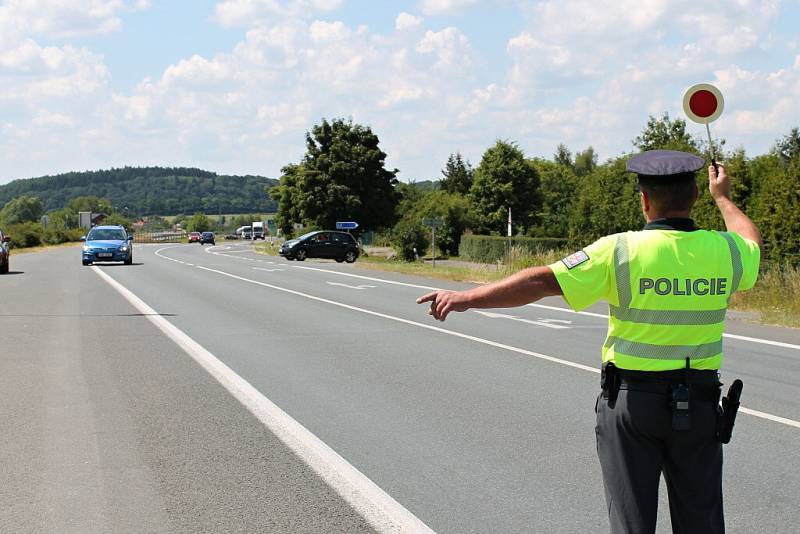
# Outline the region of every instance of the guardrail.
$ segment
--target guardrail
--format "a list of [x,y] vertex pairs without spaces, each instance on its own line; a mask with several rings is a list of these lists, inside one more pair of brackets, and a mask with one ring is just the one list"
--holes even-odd
[[138,232],[134,233],[134,242],[139,243],[163,243],[165,242],[170,243],[181,242],[186,239],[186,232],[163,231],[161,232]]

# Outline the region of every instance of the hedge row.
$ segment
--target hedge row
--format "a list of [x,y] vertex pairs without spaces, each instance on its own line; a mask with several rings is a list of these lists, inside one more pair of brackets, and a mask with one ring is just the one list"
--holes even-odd
[[11,237],[10,248],[14,249],[34,247],[44,245],[53,245],[62,243],[79,241],[80,237],[85,234],[85,230],[81,229],[65,229],[49,227],[46,231],[42,227],[40,223],[28,222],[10,225],[4,229],[4,233]]
[[507,252],[509,240],[511,241],[511,246],[521,247],[533,253],[547,251],[567,247],[568,239],[560,238],[504,237],[500,236],[471,235],[467,234],[462,236],[459,248],[459,256],[465,260],[483,263],[493,263],[503,259]]

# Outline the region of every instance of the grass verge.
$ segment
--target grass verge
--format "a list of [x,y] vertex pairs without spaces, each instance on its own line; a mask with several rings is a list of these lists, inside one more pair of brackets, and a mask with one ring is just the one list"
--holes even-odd
[[80,242],[66,242],[62,243],[53,245],[42,245],[33,247],[19,248],[11,248],[10,251],[11,256],[22,254],[31,253],[36,253],[58,248],[76,247],[80,245]]
[[771,266],[760,274],[759,279],[754,288],[748,291],[736,293],[731,301],[731,308],[744,311],[752,311],[760,314],[760,319],[762,323],[793,327],[800,327],[800,268],[789,265]]

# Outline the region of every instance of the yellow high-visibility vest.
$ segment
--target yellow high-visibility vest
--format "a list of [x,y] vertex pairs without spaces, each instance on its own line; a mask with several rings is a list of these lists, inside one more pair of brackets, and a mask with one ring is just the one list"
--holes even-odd
[[550,266],[557,278],[568,304],[577,311],[605,298],[609,304],[608,334],[602,349],[602,362],[614,362],[617,367],[631,370],[660,371],[684,368],[687,356],[693,369],[719,369],[723,359],[722,338],[727,307],[734,291],[752,289],[757,277],[761,251],[757,244],[734,233],[699,230],[654,229],[616,234],[604,237],[582,250]]

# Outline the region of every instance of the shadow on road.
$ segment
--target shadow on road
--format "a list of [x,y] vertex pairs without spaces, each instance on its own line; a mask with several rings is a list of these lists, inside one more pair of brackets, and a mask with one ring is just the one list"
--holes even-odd
[[2,276],[9,275],[17,275],[24,274],[24,271],[10,271],[6,273]]
[[126,265],[122,263],[111,263],[93,262],[92,266],[93,265],[95,265],[101,267],[123,267],[140,266],[144,264],[140,262],[139,263],[135,262],[130,264],[131,265]]

